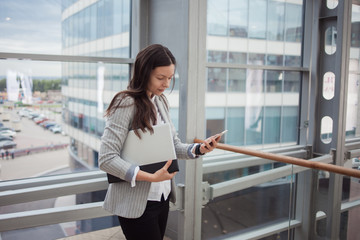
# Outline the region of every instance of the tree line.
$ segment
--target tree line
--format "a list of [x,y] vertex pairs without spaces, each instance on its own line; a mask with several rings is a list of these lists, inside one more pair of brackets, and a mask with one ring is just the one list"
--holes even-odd
[[[34,79],[33,82],[33,92],[38,91],[42,92],[46,92],[49,90],[61,90],[61,81],[60,79],[52,80],[40,80]],[[0,90],[1,92],[6,91],[6,79],[1,79],[0,82]],[[20,81],[20,88],[22,87]]]

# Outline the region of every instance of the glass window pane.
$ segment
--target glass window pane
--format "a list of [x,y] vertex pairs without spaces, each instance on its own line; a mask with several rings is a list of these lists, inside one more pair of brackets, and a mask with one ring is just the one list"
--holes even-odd
[[267,19],[266,20],[267,13],[266,15],[267,9],[267,1],[265,0],[251,0],[253,1],[249,1],[249,38],[260,39],[265,39],[266,37],[266,25]]
[[227,73],[226,69],[216,68],[209,68],[208,71],[208,83],[207,90],[210,92],[224,92],[226,89],[226,85]]
[[229,69],[229,73],[228,90],[230,92],[245,92],[246,88],[246,70],[244,69]]
[[[62,1],[43,1],[39,0],[29,1],[18,1],[6,0],[1,2],[0,16],[5,16],[5,21],[1,22],[2,35],[0,42],[0,52],[25,53],[48,54],[81,55],[107,57],[129,57],[129,44],[130,0],[121,1],[105,0],[95,2],[89,1],[73,1],[67,4],[62,4]],[[115,11],[117,14],[128,13],[122,16],[123,20],[115,23],[119,18],[114,16]],[[119,49],[119,52],[125,51],[125,54],[119,54],[113,55],[114,51],[108,51],[111,49]]]
[[240,37],[244,38],[247,37],[248,22],[248,0],[229,0],[229,35],[233,37]]
[[346,135],[348,138],[359,137],[360,135],[359,117],[360,111],[359,105],[360,91],[360,63],[359,59],[360,43],[360,4],[352,4],[351,43],[349,58],[349,65],[348,88],[347,108],[346,125]]
[[283,72],[281,71],[266,71],[266,92],[282,92],[283,88]]
[[301,42],[302,38],[302,5],[294,4],[286,2],[285,7],[285,41],[294,42]]
[[267,34],[267,38],[268,40],[281,41],[284,39],[284,29],[285,9],[285,3],[283,2],[270,0],[268,3],[268,7]]
[[209,35],[219,35],[223,36],[227,35],[227,28],[228,24],[227,23],[228,21],[227,16],[228,6],[228,2],[227,0],[223,1],[213,0],[208,0],[207,7],[207,30]]

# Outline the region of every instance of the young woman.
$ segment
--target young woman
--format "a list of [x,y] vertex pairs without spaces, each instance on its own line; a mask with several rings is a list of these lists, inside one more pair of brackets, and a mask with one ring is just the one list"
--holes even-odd
[[169,209],[169,201],[175,202],[175,186],[173,178],[176,173],[169,173],[167,170],[171,163],[171,159],[160,169],[153,174],[139,170],[139,166],[133,165],[120,157],[122,147],[129,131],[133,130],[138,133],[142,131],[152,131],[155,124],[171,123],[174,147],[178,159],[192,159],[211,151],[218,145],[214,136],[207,139],[201,144],[185,144],[180,141],[170,119],[168,102],[163,93],[174,79],[176,60],[168,48],[158,44],[154,44],[147,47],[139,52],[135,61],[133,76],[128,86],[127,90],[117,93],[112,100],[106,112],[107,121],[101,144],[99,158],[99,165],[100,169],[125,181],[110,184],[104,202],[104,208],[119,217],[120,225],[126,238],[140,240],[145,239],[158,240],[163,239],[165,231]]

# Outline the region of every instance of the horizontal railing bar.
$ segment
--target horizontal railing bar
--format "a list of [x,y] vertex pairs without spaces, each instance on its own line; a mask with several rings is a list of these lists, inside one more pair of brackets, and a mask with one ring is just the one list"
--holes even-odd
[[47,61],[70,62],[85,62],[96,63],[100,62],[104,63],[121,64],[130,64],[134,62],[134,60],[130,58],[121,58],[107,57],[85,56],[60,55],[38,54],[15,53],[4,52],[0,52],[0,59],[13,59],[22,60],[43,61]]
[[360,199],[358,200],[351,201],[349,202],[345,202],[341,204],[341,212],[345,212],[350,210],[354,208],[360,207]]
[[346,139],[345,142],[346,140],[345,144],[345,147],[350,148],[360,148],[360,138],[358,137],[356,138]]
[[57,175],[37,177],[35,178],[20,179],[16,180],[0,181],[0,191],[14,190],[34,187],[52,184],[71,182],[91,179],[98,178],[102,178],[106,177],[106,173],[99,170],[91,171],[77,173],[73,173]]
[[[229,160],[225,160],[214,162],[209,163],[205,161],[203,163],[203,174],[218,172],[229,170],[242,168],[273,163],[273,162],[274,161],[256,157],[248,157],[243,159]],[[300,151],[290,152],[285,152],[281,154],[283,155],[289,156],[306,157],[307,155],[307,151],[303,150],[298,150]]]
[[0,206],[3,206],[15,204],[27,202],[58,197],[68,195],[90,192],[96,191],[103,190],[107,189],[108,185],[107,178],[99,178],[65,183],[55,184],[15,190],[6,191],[0,192]]
[[[217,154],[211,155],[213,154],[208,154],[203,157],[204,159],[203,161],[207,163],[214,162],[222,161],[223,160],[236,160],[244,158],[248,158],[250,156],[244,155],[240,155],[237,153],[235,153],[227,151],[227,152],[228,153],[219,155]],[[303,153],[307,151],[305,146],[297,145],[293,145],[295,146],[290,146],[278,148],[274,149],[275,148],[269,149],[264,149],[263,152],[268,152],[276,154],[280,154],[287,155],[284,153],[291,152],[299,152],[303,157]]]
[[[210,199],[211,199],[242,190],[264,183],[287,176],[307,170],[308,168],[295,165],[287,165],[282,167],[281,167],[254,174],[239,178],[210,185]],[[332,155],[325,155],[308,161],[325,162],[332,162]]]
[[0,232],[14,230],[18,229],[36,227],[41,226],[61,223],[101,217],[109,216],[112,214],[102,209],[103,202],[96,202],[94,203],[89,203],[85,204],[62,207],[43,209],[23,212],[19,212],[0,215]]
[[250,231],[248,231],[242,234],[237,232],[237,233],[232,234],[233,236],[226,237],[227,240],[236,240],[240,239],[255,240],[267,237],[289,229],[289,228],[292,229],[301,226],[301,222],[297,220],[290,220],[290,223],[287,219],[287,221],[284,221],[266,226],[261,226],[258,228],[254,228],[254,230]]
[[348,154],[349,154],[348,156],[351,160],[351,158],[360,157],[360,149],[355,149],[357,150],[348,150]]
[[[218,143],[217,148],[233,152],[245,154],[259,157],[272,160],[301,166],[309,168],[322,170],[340,174],[353,177],[360,178],[360,171],[358,170],[346,168],[342,166],[334,165],[330,164],[326,164],[319,162],[305,160],[303,159],[286,156],[279,155],[277,154],[267,153],[242,147],[234,146]],[[201,140],[195,138],[194,142],[199,143],[204,142]]]

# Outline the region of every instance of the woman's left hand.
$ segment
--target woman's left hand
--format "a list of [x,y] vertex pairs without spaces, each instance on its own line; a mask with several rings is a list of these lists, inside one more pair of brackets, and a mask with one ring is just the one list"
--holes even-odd
[[217,146],[218,142],[216,140],[217,136],[215,135],[216,136],[212,136],[204,140],[203,143],[200,144],[200,149],[199,149],[202,154],[203,154],[213,151]]

